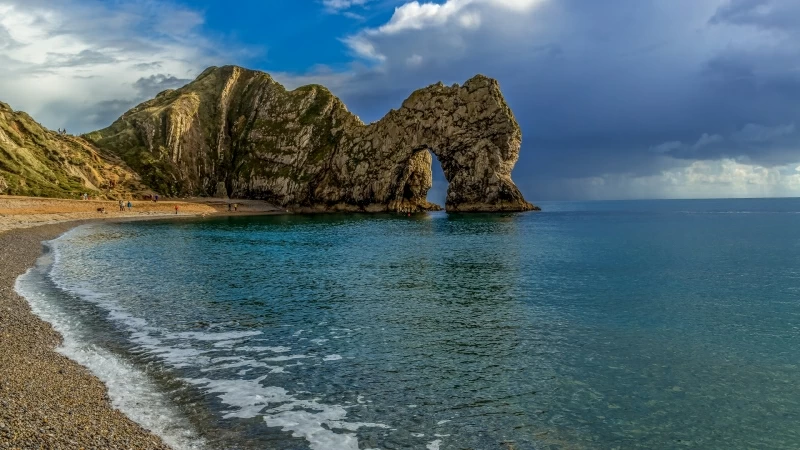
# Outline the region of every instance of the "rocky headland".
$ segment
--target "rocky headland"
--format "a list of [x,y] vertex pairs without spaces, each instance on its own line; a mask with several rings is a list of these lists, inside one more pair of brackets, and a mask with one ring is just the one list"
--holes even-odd
[[539,209],[527,202],[510,177],[519,156],[522,133],[495,80],[479,75],[461,85],[446,86],[440,83],[416,91],[396,110],[368,126],[348,110],[342,102],[323,86],[311,85],[289,91],[265,73],[232,66],[207,68],[196,80],[179,89],[166,91],[127,112],[109,127],[77,138],[45,130],[23,113],[16,113],[3,104],[0,110],[0,194],[71,196],[86,188],[110,199],[151,190],[169,197],[226,197],[264,200],[297,211],[422,211],[440,209],[425,198],[432,185],[432,157],[438,158],[449,184],[445,207],[450,212],[525,211]]

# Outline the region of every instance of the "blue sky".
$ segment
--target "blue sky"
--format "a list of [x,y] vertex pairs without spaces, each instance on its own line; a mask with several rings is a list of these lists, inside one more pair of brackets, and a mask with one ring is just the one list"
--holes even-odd
[[81,132],[106,127],[125,110],[164,89],[182,86],[210,65],[235,64],[266,71],[291,88],[308,83],[324,83],[366,122],[378,119],[415,89],[441,80],[446,83],[462,82],[478,72],[497,78],[523,130],[523,147],[514,178],[530,200],[649,198],[800,196],[800,129],[800,3],[795,0],[288,0],[226,2],[214,0],[0,0],[0,100],[26,111],[49,127]]
[[363,19],[355,19],[339,14],[333,14],[318,1],[312,0],[282,1],[257,1],[253,0],[237,1],[234,8],[230,7],[230,2],[214,0],[203,0],[185,3],[203,12],[206,19],[204,26],[208,33],[229,40],[232,45],[241,44],[257,52],[248,59],[249,67],[264,70],[278,70],[299,73],[320,64],[338,67],[347,65],[352,59],[346,52],[346,46],[336,38],[357,32],[360,27],[371,22],[376,23],[391,16],[392,9],[383,8],[366,10],[361,9]]

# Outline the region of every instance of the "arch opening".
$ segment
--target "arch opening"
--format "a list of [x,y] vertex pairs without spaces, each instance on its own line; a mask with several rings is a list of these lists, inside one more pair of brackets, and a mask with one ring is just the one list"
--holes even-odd
[[420,148],[413,151],[406,161],[396,168],[396,172],[394,192],[394,199],[389,206],[389,210],[405,213],[441,210],[442,206],[428,201],[428,193],[433,185],[432,166],[435,157],[428,148]]
[[446,201],[449,185],[449,183],[444,173],[441,163],[436,155],[429,149],[432,157],[432,164],[431,168],[432,176],[432,185],[427,194],[426,199],[428,202],[444,207]]

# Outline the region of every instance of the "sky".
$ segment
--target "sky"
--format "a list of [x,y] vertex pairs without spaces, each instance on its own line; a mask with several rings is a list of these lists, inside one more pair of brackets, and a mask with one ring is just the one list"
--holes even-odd
[[[377,120],[416,89],[440,81],[450,85],[480,73],[496,78],[522,129],[524,142],[513,177],[529,200],[750,197],[800,196],[800,2],[791,0],[237,0],[0,0],[0,100],[28,113],[48,127],[80,133],[106,127],[129,108],[168,88],[180,87],[211,65],[235,64],[268,72],[290,88],[315,82],[326,85],[366,122]],[[443,180],[438,175],[434,188],[443,192]]]

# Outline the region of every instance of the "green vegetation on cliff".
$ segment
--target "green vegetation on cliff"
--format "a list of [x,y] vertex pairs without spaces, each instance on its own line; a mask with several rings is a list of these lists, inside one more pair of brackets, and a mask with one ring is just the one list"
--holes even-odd
[[13,111],[9,105],[0,102],[0,194],[59,197],[75,197],[85,192],[95,196],[114,197],[127,196],[145,189],[138,181],[138,177],[118,157],[103,151],[81,138],[51,131],[41,126],[26,113]]
[[145,183],[167,195],[194,195],[209,196],[224,194],[261,198],[284,204],[283,194],[262,187],[265,179],[291,185],[307,184],[317,176],[325,157],[333,153],[337,140],[331,121],[332,115],[340,115],[350,121],[358,121],[329,90],[319,85],[308,85],[289,92],[266,73],[227,66],[209,68],[190,84],[179,89],[165,92],[126,113],[110,127],[87,135],[95,144],[120,156],[135,170],[141,174]]

